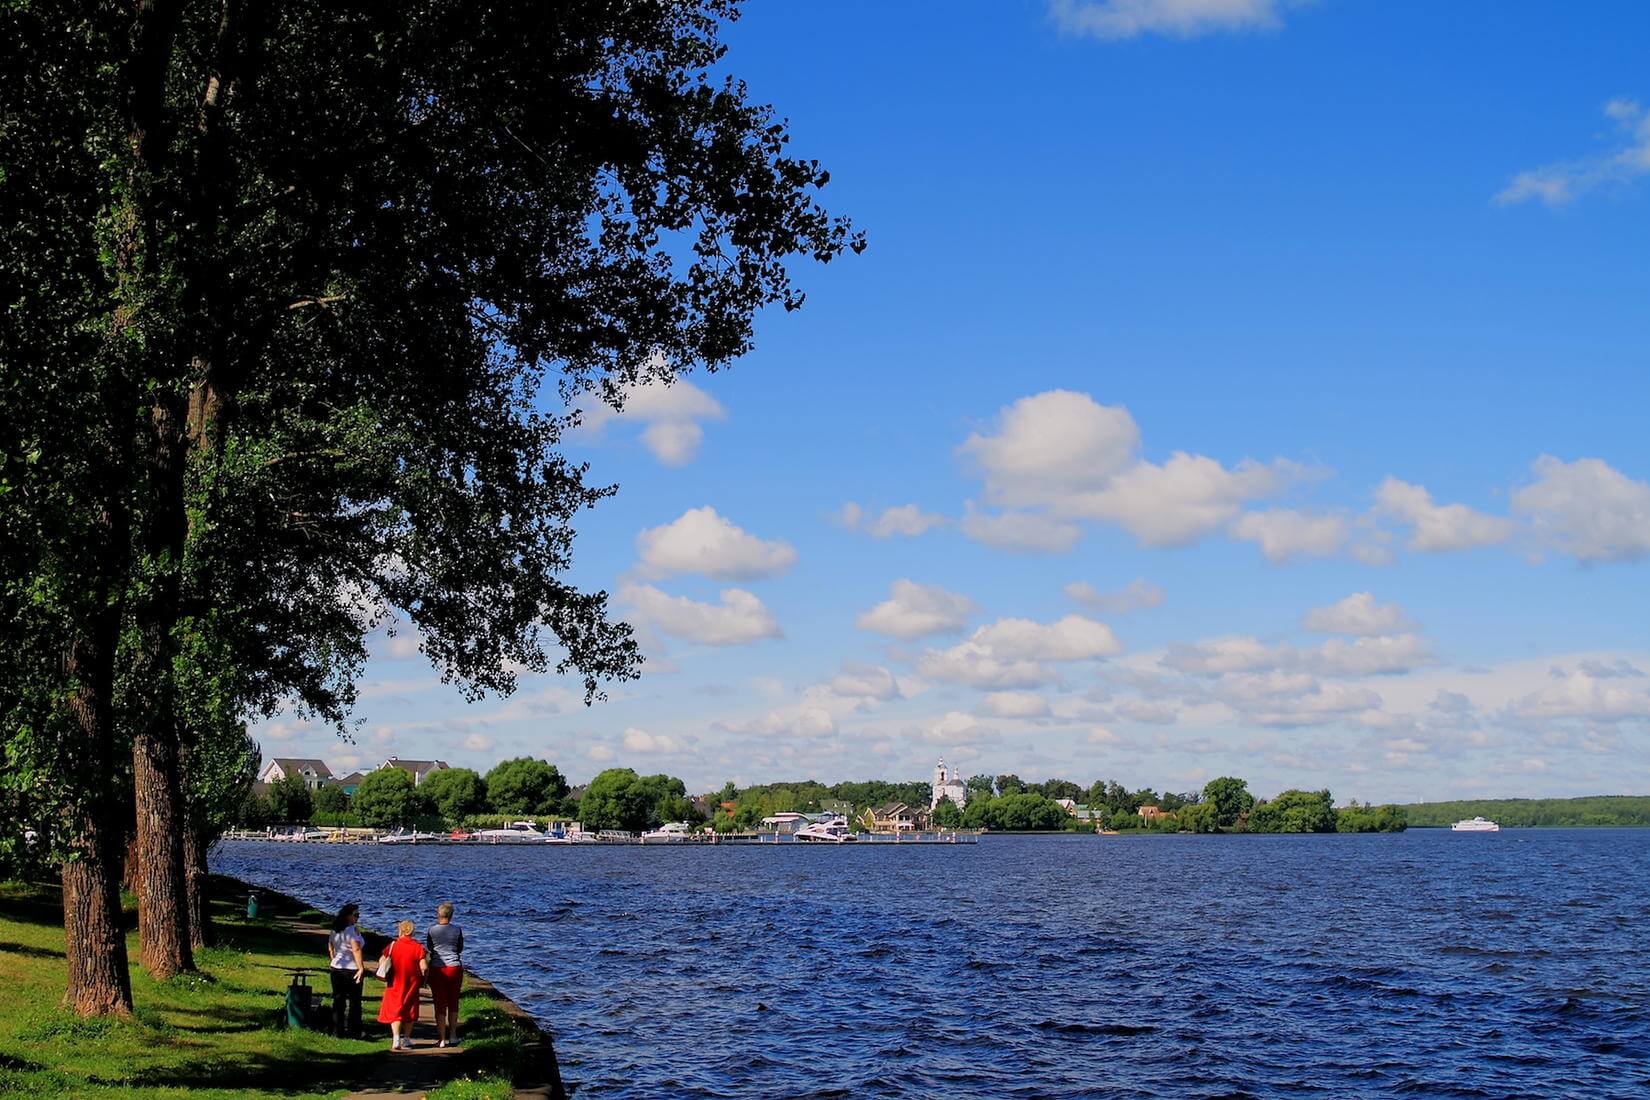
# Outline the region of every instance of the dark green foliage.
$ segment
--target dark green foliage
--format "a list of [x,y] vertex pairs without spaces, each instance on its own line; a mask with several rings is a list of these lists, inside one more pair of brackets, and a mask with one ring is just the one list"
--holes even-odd
[[1081,800],[1085,794],[1083,790],[1077,783],[1063,779],[1051,779],[1036,785],[1036,790],[1049,799],[1059,799],[1063,798],[1075,801]]
[[419,792],[448,824],[455,824],[470,815],[484,812],[487,807],[487,788],[481,777],[469,768],[449,768],[431,771],[418,786]]
[[487,801],[494,812],[502,814],[553,814],[561,811],[570,788],[557,767],[537,758],[519,757],[500,762],[487,773],[484,787]]
[[1254,797],[1248,792],[1246,780],[1233,777],[1221,777],[1210,781],[1204,787],[1203,796],[1204,802],[1215,806],[1219,825],[1224,828],[1234,827],[1254,806]]
[[336,816],[349,813],[351,800],[348,794],[340,787],[333,783],[319,788],[314,794],[313,802],[315,815],[322,814]]
[[416,789],[412,776],[401,768],[389,767],[369,772],[358,786],[352,801],[352,810],[366,825],[379,828],[390,828],[410,825],[430,813],[431,807],[420,791]]
[[1407,814],[1403,808],[1392,804],[1377,806],[1360,804],[1354,800],[1347,806],[1336,809],[1335,830],[1342,833],[1403,832],[1407,827]]
[[1481,816],[1508,827],[1650,826],[1650,796],[1588,796],[1566,799],[1486,799],[1409,804],[1401,807],[1412,827],[1444,827],[1460,820]]
[[313,794],[302,777],[289,776],[270,785],[267,794],[269,811],[274,824],[302,824],[308,822],[315,808]]
[[1255,805],[1248,818],[1247,831],[1261,833],[1310,833],[1333,832],[1336,827],[1336,813],[1329,790],[1307,791],[1291,789],[1281,793],[1271,800]]
[[963,824],[970,828],[987,828],[999,831],[1044,831],[1064,829],[1071,818],[1060,805],[1038,793],[1026,791],[990,798],[970,799],[963,813]]
[[718,25],[737,14],[730,0],[614,4],[603,0],[391,0],[367,5],[174,2],[90,5],[20,0],[0,6],[0,286],[0,684],[0,807],[48,830],[60,855],[81,847],[104,884],[131,792],[130,738],[155,746],[145,794],[186,822],[196,770],[225,766],[219,788],[239,781],[233,752],[195,752],[221,738],[233,750],[244,718],[292,706],[345,728],[369,633],[396,617],[416,627],[431,663],[470,694],[511,691],[521,670],[572,674],[593,699],[603,682],[636,676],[641,662],[627,626],[610,619],[606,595],[570,584],[575,518],[612,492],[559,450],[581,396],[620,405],[628,388],[728,364],[749,349],[757,310],[802,303],[786,265],[799,256],[826,262],[862,242],[815,201],[829,175],[816,162],[787,155],[787,126],[724,71]]
[[960,827],[963,821],[963,810],[949,797],[942,797],[932,810],[932,822],[934,826],[941,828],[955,828]]
[[1220,831],[1218,808],[1211,802],[1202,802],[1185,806],[1177,812],[1179,827],[1194,833],[1214,833]]
[[695,821],[701,819],[687,796],[682,780],[662,775],[640,776],[630,768],[612,768],[599,773],[590,783],[578,805],[579,821],[586,830],[617,829],[639,832],[655,827],[667,821]]

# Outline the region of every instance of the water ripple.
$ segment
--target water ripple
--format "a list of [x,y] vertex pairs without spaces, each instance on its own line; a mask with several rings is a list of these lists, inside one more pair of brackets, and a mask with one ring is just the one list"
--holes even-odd
[[457,902],[470,962],[554,1030],[564,1072],[584,1098],[1117,1097],[1644,1095],[1650,1079],[1650,830],[1550,830],[1467,837],[1422,830],[1399,836],[1153,838],[989,837],[977,846],[799,851],[782,848],[398,848],[225,844],[215,866],[330,907],[358,899],[369,926],[427,917],[439,900]]

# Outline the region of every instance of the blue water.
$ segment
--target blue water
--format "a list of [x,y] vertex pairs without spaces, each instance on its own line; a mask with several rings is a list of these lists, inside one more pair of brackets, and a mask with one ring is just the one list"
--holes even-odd
[[359,899],[365,924],[384,930],[403,916],[428,921],[437,901],[453,899],[466,932],[467,960],[553,1029],[563,1072],[584,1100],[597,1097],[998,1097],[1650,1095],[1650,830],[1524,830],[1474,836],[1421,830],[1398,836],[986,837],[978,846],[403,848],[237,843],[220,847],[213,867],[330,906]]

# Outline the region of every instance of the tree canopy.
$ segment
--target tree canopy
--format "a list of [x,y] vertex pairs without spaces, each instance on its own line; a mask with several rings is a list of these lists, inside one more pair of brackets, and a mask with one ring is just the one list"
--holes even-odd
[[363,777],[352,799],[353,812],[367,825],[380,828],[389,828],[409,825],[429,811],[429,802],[415,786],[413,778],[404,769],[391,767],[374,770]]
[[603,0],[393,0],[371,5],[258,5],[182,0],[99,6],[23,0],[0,7],[0,33],[11,51],[0,77],[0,277],[14,292],[0,318],[0,784],[62,857],[70,939],[88,947],[70,962],[70,999],[86,1013],[129,1007],[116,889],[124,807],[137,805],[144,960],[159,977],[189,966],[176,926],[190,769],[224,757],[193,750],[208,738],[237,736],[238,720],[289,706],[343,725],[371,630],[396,618],[415,628],[428,659],[467,692],[510,691],[522,670],[575,675],[593,699],[604,681],[636,675],[640,661],[628,628],[609,616],[606,596],[569,583],[575,516],[611,493],[558,449],[583,399],[620,406],[636,385],[666,385],[686,368],[723,366],[749,349],[756,310],[802,303],[786,266],[796,256],[827,261],[862,241],[816,201],[829,176],[817,162],[789,155],[787,126],[723,71],[719,24],[737,14],[733,0],[611,5]]
[[495,812],[503,814],[552,814],[560,811],[569,792],[569,785],[556,766],[537,758],[519,757],[500,762],[488,772],[485,781],[487,801]]

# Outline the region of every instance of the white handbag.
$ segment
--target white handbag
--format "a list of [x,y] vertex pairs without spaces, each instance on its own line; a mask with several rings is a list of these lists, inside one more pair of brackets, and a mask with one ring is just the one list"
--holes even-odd
[[391,972],[391,963],[390,956],[386,953],[380,960],[376,972],[376,976],[381,980],[387,980]]

